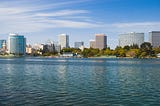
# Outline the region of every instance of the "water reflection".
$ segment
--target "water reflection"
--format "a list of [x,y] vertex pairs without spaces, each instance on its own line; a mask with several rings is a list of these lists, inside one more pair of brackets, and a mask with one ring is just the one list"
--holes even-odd
[[59,80],[65,81],[66,74],[67,68],[67,66],[65,65],[59,65],[57,68],[57,73],[58,71],[57,77],[58,75]]
[[[5,85],[8,86],[14,86],[20,82],[22,82],[25,74],[24,66],[20,65],[16,64],[18,65],[14,64],[6,64],[5,66],[4,77],[7,78],[8,83],[13,85]],[[22,75],[19,74],[20,72],[21,74]]]

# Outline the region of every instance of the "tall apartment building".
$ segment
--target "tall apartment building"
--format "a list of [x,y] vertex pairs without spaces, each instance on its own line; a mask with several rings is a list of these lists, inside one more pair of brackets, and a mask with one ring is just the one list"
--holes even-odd
[[151,31],[153,32],[149,32],[149,41],[152,45],[154,47],[159,47],[160,45],[160,31]]
[[130,32],[132,33],[127,33],[119,35],[119,46],[123,47],[128,45],[129,46],[135,44],[137,44],[139,47],[143,42],[144,44],[144,33],[140,33]]
[[10,54],[19,55],[25,55],[26,51],[26,38],[22,35],[14,34],[10,34],[8,40],[8,51]]
[[69,35],[65,34],[62,34],[58,36],[58,42],[60,46],[61,44],[61,49],[66,48],[70,47],[69,46]]

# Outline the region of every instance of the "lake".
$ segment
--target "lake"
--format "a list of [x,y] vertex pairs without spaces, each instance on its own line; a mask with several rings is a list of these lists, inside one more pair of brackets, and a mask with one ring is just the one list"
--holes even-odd
[[59,58],[7,58],[9,59],[0,58],[0,106],[41,106],[80,106],[152,106],[156,106],[160,105],[160,59],[109,59],[101,58],[93,59]]

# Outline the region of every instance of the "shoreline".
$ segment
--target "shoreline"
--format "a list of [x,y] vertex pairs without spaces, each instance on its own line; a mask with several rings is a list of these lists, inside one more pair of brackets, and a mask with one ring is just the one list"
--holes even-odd
[[29,58],[27,57],[32,58],[32,57],[35,58],[89,58],[93,59],[91,58],[95,59],[93,58],[98,59],[102,59],[100,58],[104,59],[106,58],[107,59],[159,59],[159,57],[147,57],[141,58],[127,57],[123,57],[109,56],[105,56],[91,57],[68,57],[54,56],[21,56],[7,55],[0,55],[0,58],[20,58],[24,57],[25,58]]

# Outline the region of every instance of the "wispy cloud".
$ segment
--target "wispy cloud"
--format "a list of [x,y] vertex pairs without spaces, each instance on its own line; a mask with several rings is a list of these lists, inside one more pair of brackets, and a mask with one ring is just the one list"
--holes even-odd
[[[98,20],[93,20],[92,13],[93,15],[92,11],[76,8],[76,5],[92,1],[93,0],[69,0],[71,1],[62,0],[56,1],[58,0],[50,0],[47,2],[44,0],[11,0],[13,1],[6,0],[8,1],[1,1],[0,4],[0,12],[1,16],[0,17],[0,23],[1,23],[0,27],[1,31],[0,33],[19,32],[35,32],[44,30],[50,28],[98,28],[103,31],[106,32],[106,31],[113,32],[121,33],[133,31],[146,32],[152,30],[160,30],[160,22],[139,22],[119,23],[112,23],[108,24],[101,22],[96,21]],[[75,7],[71,9],[70,7],[74,7],[73,6]],[[97,18],[95,17],[93,18],[95,19]]]
[[104,27],[108,30],[106,31],[119,33],[132,32],[146,32],[156,30],[160,30],[160,22],[129,22],[127,23],[116,23],[106,24]]
[[79,14],[89,13],[89,11],[85,10],[62,10],[58,11],[50,13],[39,13],[34,16],[38,16],[45,17],[50,17],[63,16],[69,16]]
[[147,27],[145,26],[150,27],[159,27],[160,26],[160,22],[134,22],[130,23],[117,23],[112,25],[119,28],[125,28],[128,27],[126,28],[131,27]]
[[[1,33],[16,32],[18,31],[23,32],[32,32],[44,30],[48,28],[58,28],[62,27],[77,28],[85,28],[98,27],[99,25],[98,23],[94,23],[90,21],[86,21],[89,20],[91,20],[91,18],[87,15],[91,12],[87,10],[73,9],[65,9],[61,7],[66,7],[71,5],[79,3],[83,3],[88,1],[90,0],[72,1],[65,1],[57,2],[53,0],[52,2],[44,2],[44,3],[40,0],[33,1],[33,2],[25,0],[19,1],[21,0],[12,0],[14,1],[1,2],[0,7],[0,15],[1,13],[0,21],[1,25],[0,28],[3,29]],[[78,16],[80,18],[75,18]]]

